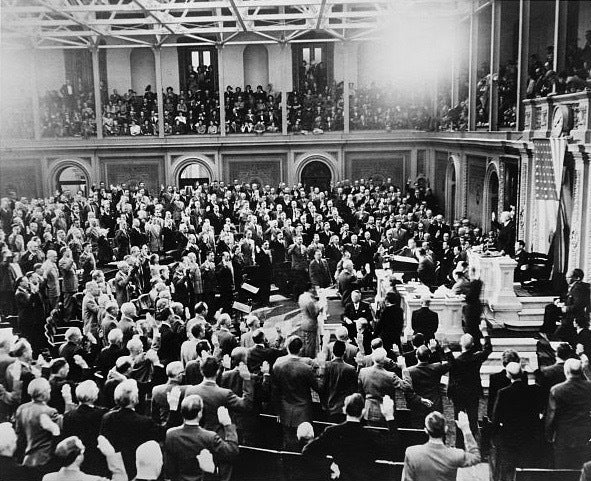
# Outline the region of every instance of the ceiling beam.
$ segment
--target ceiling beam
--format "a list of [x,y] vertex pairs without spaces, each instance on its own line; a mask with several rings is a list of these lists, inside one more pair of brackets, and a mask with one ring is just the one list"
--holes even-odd
[[325,8],[326,6],[326,0],[322,0],[319,10],[316,25],[316,30],[319,30],[321,27],[322,22]]
[[238,8],[237,8],[235,0],[229,0],[232,10],[236,19],[236,20],[240,26],[240,27],[244,32],[248,31],[248,29],[246,25]]

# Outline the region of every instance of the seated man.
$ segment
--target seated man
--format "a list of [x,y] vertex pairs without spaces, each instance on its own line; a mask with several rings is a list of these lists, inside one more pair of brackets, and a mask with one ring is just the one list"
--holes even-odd
[[350,301],[345,305],[345,309],[343,315],[342,325],[347,328],[349,339],[354,340],[357,338],[357,329],[355,321],[361,318],[365,319],[369,322],[373,320],[373,316],[369,305],[361,300],[361,292],[358,290],[353,290],[350,297]]

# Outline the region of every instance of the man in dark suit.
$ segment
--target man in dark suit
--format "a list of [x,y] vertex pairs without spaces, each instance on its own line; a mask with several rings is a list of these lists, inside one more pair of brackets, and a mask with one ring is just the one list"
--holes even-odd
[[[454,405],[454,413],[456,417],[460,411],[465,411],[470,421],[472,432],[477,432],[478,410],[479,400],[482,393],[482,387],[480,373],[480,368],[492,352],[492,347],[485,322],[479,326],[484,339],[484,347],[476,346],[473,337],[469,334],[465,334],[460,338],[461,354],[451,361],[448,389],[447,393]],[[462,434],[458,432],[456,438],[456,446],[463,448],[464,442]]]
[[435,333],[437,332],[439,319],[437,313],[429,309],[430,303],[431,301],[430,296],[423,296],[421,299],[421,308],[412,313],[411,322],[411,326],[413,330],[413,334],[422,333],[426,342],[435,337]]
[[[375,479],[374,469],[375,461],[380,458],[380,454],[384,452],[384,437],[373,431],[365,428],[361,425],[364,409],[364,399],[358,392],[345,398],[344,411],[347,419],[344,423],[329,427],[318,437],[309,442],[302,451],[303,456],[318,457],[332,456],[334,463],[338,465],[341,475],[340,479],[346,480],[365,481]],[[381,409],[390,429],[395,429],[394,412],[394,401],[386,395],[381,405]]]
[[247,362],[248,369],[252,374],[257,374],[261,371],[261,367],[266,360],[271,368],[272,368],[277,358],[286,354],[286,350],[275,349],[267,346],[267,341],[266,336],[263,330],[259,328],[254,331],[252,335],[252,339],[255,345],[248,349]]
[[352,291],[357,288],[358,284],[357,278],[354,271],[353,262],[349,259],[344,259],[342,265],[342,269],[337,278],[338,291],[341,296],[341,302],[343,306],[346,306],[350,300]]
[[506,375],[511,384],[499,390],[493,410],[492,422],[494,434],[495,458],[493,473],[493,479],[505,480],[513,478],[516,467],[531,466],[540,452],[542,433],[540,418],[541,408],[539,386],[529,386],[523,379],[523,374],[519,362],[509,362],[506,367]]
[[294,243],[288,249],[287,253],[288,257],[291,261],[291,268],[294,299],[298,299],[300,294],[304,292],[308,275],[308,266],[309,268],[307,250],[303,243],[303,239],[301,235],[299,235],[294,238]]
[[225,354],[230,355],[233,349],[239,345],[237,338],[230,332],[230,329],[232,320],[229,314],[224,313],[219,316],[218,320],[217,329],[214,333],[217,337],[220,352],[219,356],[220,360]]
[[133,479],[136,474],[136,449],[145,442],[151,440],[159,441],[161,436],[158,428],[150,418],[136,413],[135,408],[139,401],[139,394],[136,380],[127,379],[120,383],[115,389],[114,397],[117,408],[108,413],[103,417],[100,434],[104,435],[111,443],[117,452],[121,453],[129,479]]
[[328,415],[329,421],[337,423],[345,421],[344,407],[345,400],[348,396],[357,392],[358,386],[357,370],[344,360],[346,348],[346,343],[338,340],[333,343],[332,348],[333,359],[325,364],[325,368],[323,382],[321,388],[321,398],[325,411]]
[[579,268],[568,271],[566,278],[569,286],[566,295],[562,297],[563,304],[555,302],[546,306],[544,317],[544,324],[553,325],[562,317],[561,324],[554,336],[566,341],[573,343],[575,334],[573,326],[574,319],[580,317],[587,317],[591,308],[591,304],[590,284],[583,282],[584,272]]
[[224,252],[222,255],[222,259],[216,268],[216,278],[220,295],[219,307],[223,308],[225,313],[230,313],[233,304],[234,284],[234,274],[229,252]]
[[327,261],[324,259],[322,259],[322,251],[318,248],[314,253],[314,259],[310,262],[309,269],[309,275],[311,284],[317,287],[324,288],[328,287],[331,283],[330,270]]
[[[223,427],[223,436],[219,436],[216,432],[205,429],[199,425],[203,414],[204,402],[199,395],[189,395],[183,400],[180,409],[184,421],[183,425],[168,430],[164,446],[164,471],[166,479],[180,480],[204,479],[199,459],[205,449],[214,455],[216,464],[221,468],[223,465],[230,466],[231,461],[237,456],[239,452],[236,428],[232,423],[227,408],[219,407],[216,413],[219,425]],[[227,473],[222,473],[220,468],[219,479],[225,481],[230,479]]]
[[[497,396],[499,390],[510,385],[510,381],[505,368],[510,363],[520,363],[520,356],[514,349],[507,349],[502,354],[502,361],[503,369],[499,372],[490,375],[489,380],[489,385],[487,409],[487,416],[492,420],[494,406]],[[527,385],[527,373],[524,373],[525,375],[524,381]]]
[[345,309],[343,315],[342,325],[346,327],[349,335],[349,339],[355,340],[357,336],[357,330],[355,321],[362,318],[366,319],[371,324],[373,317],[369,304],[361,301],[361,293],[358,289],[351,292],[351,301],[345,305]]
[[436,272],[435,264],[431,256],[427,254],[426,248],[421,247],[417,249],[417,257],[419,262],[417,268],[417,275],[420,281],[424,284],[429,287],[434,286],[436,282],[436,277],[435,270]]
[[564,364],[567,359],[575,357],[572,347],[567,342],[561,342],[556,349],[556,361],[553,365],[541,367],[536,373],[536,382],[541,388],[545,400],[544,405],[547,405],[547,402],[551,388],[556,385],[562,383],[566,380],[564,369]]
[[408,382],[413,389],[415,393],[423,398],[430,400],[433,404],[431,408],[426,407],[423,403],[417,403],[411,406],[411,420],[413,427],[419,429],[424,426],[425,419],[428,414],[433,411],[443,412],[443,406],[441,388],[441,377],[450,370],[450,365],[447,361],[434,363],[430,362],[432,354],[436,348],[436,343],[432,342],[430,347],[423,345],[417,349],[416,354],[419,363],[403,370],[403,379]]
[[279,403],[279,418],[283,432],[283,447],[287,450],[297,450],[298,444],[296,434],[298,426],[304,422],[311,422],[313,418],[313,406],[311,390],[320,392],[314,370],[305,358],[298,356],[304,344],[299,336],[293,336],[287,339],[286,344],[288,355],[278,358],[274,366],[272,379],[274,392]]
[[175,411],[171,412],[170,407],[169,398],[173,393],[181,402],[187,386],[181,385],[184,373],[184,367],[180,361],[174,361],[167,365],[166,370],[168,381],[164,384],[153,387],[151,399],[151,415],[154,422],[159,426],[165,429],[176,426],[181,425],[181,419],[175,415]]
[[97,440],[100,430],[103,417],[107,412],[106,408],[95,406],[97,400],[99,395],[99,390],[94,381],[87,380],[78,385],[76,389],[76,397],[80,405],[75,409],[65,413],[63,418],[62,435],[65,438],[72,436],[78,436],[85,446],[84,459],[81,466],[82,471],[88,474],[99,476],[105,476],[109,473],[105,458],[99,450]]
[[583,463],[591,458],[591,446],[589,442],[591,435],[591,418],[588,414],[591,410],[591,381],[586,380],[580,359],[568,359],[564,365],[566,381],[551,388],[545,422],[546,436],[549,441],[553,441],[554,447],[554,467],[558,469],[580,469]]

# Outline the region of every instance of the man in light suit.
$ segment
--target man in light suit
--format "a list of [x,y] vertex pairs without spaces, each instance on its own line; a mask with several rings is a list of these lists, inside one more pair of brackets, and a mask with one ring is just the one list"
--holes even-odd
[[310,282],[316,287],[325,288],[331,284],[330,271],[328,264],[326,260],[322,259],[322,251],[318,248],[314,253],[314,259],[310,262],[309,269]]
[[437,332],[439,319],[437,313],[429,309],[430,303],[431,301],[430,296],[423,296],[421,299],[421,307],[412,313],[411,324],[413,330],[413,334],[422,333],[426,342],[435,337],[435,333]]
[[238,440],[236,428],[232,423],[227,409],[220,406],[216,411],[217,421],[223,429],[223,435],[219,436],[216,432],[205,429],[200,426],[200,421],[203,415],[204,402],[199,395],[189,395],[183,400],[180,409],[184,421],[183,425],[168,430],[164,446],[164,470],[166,479],[177,481],[191,481],[204,479],[200,459],[205,449],[213,454],[215,462],[220,467],[218,480],[228,481],[231,476],[231,469],[223,470],[223,466],[231,468],[231,461],[239,454]]
[[[226,432],[226,426],[219,419],[217,414],[220,407],[236,411],[248,411],[252,409],[253,401],[253,385],[249,371],[244,363],[240,364],[238,368],[243,381],[243,396],[239,397],[229,389],[218,386],[216,379],[219,369],[219,361],[213,357],[209,357],[200,365],[203,380],[199,385],[188,387],[185,392],[185,399],[192,395],[197,394],[202,400],[202,419],[201,424],[205,430],[212,431],[220,437],[224,436]],[[232,475],[232,465],[226,462],[219,462],[220,480],[229,481]],[[234,434],[237,443],[237,435],[234,427]],[[191,478],[178,478],[182,480]]]
[[274,391],[280,404],[279,411],[279,418],[283,432],[283,447],[287,450],[298,450],[297,427],[304,422],[312,422],[313,416],[313,406],[311,389],[319,393],[319,388],[314,370],[308,362],[311,360],[298,356],[304,344],[299,336],[293,336],[287,339],[286,344],[288,355],[278,358],[274,365],[272,379]]
[[408,447],[406,451],[402,476],[402,481],[428,481],[432,480],[445,481],[456,481],[458,468],[468,467],[478,464],[481,458],[479,448],[470,429],[470,423],[467,415],[463,411],[458,414],[457,426],[463,433],[466,445],[466,450],[459,449],[446,446],[444,439],[447,429],[445,417],[440,413],[436,411],[427,416],[425,423],[425,429],[429,437],[429,441],[422,445]]
[[175,361],[168,364],[166,368],[166,372],[168,379],[167,383],[153,387],[151,399],[151,413],[153,421],[158,425],[167,429],[181,424],[181,419],[174,415],[177,413],[170,411],[169,396],[174,395],[179,396],[179,400],[182,401],[186,387],[182,383],[184,372],[184,367],[180,361]]
[[554,447],[554,467],[558,469],[580,469],[583,463],[591,458],[591,447],[588,442],[591,437],[591,419],[589,415],[591,408],[591,381],[586,380],[580,359],[568,359],[564,365],[564,370],[567,381],[551,387],[545,423],[546,435],[548,440],[553,441]]

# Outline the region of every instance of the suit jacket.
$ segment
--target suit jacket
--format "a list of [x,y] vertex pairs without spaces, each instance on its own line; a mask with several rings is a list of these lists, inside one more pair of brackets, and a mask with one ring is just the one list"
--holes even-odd
[[219,423],[217,411],[220,406],[224,406],[231,410],[249,411],[252,407],[253,399],[253,385],[251,380],[243,382],[243,387],[244,393],[243,397],[239,397],[229,389],[223,388],[219,386],[213,381],[204,380],[196,386],[190,386],[186,389],[185,396],[196,394],[200,395],[203,400],[203,416],[201,420],[201,424],[204,429],[216,432],[221,436],[224,432],[224,427]]
[[247,358],[247,366],[249,371],[253,373],[258,373],[264,361],[267,361],[272,368],[277,358],[286,354],[285,350],[281,350],[263,346],[259,344],[249,348]]
[[482,387],[480,373],[480,368],[492,351],[492,347],[489,336],[484,338],[485,343],[482,350],[474,348],[460,354],[457,358],[450,360],[451,364],[448,388],[448,396],[455,402],[473,402],[477,400],[482,393]]
[[[201,481],[205,479],[214,479],[202,473],[196,456],[204,449],[208,449],[213,455],[217,466],[221,461],[229,462],[239,454],[237,431],[234,425],[224,426],[222,437],[212,431],[207,430],[197,425],[185,425],[170,429],[167,433],[164,445],[164,469],[165,477],[174,481]],[[224,475],[218,479],[227,479]]]
[[530,386],[522,380],[518,380],[499,390],[494,407],[492,419],[493,427],[498,434],[500,441],[505,448],[523,450],[534,447],[532,440],[535,437],[540,438],[541,430],[539,415],[542,411],[540,391],[538,386]]
[[307,250],[304,245],[298,246],[296,244],[292,244],[288,249],[288,256],[290,256],[291,262],[291,266],[292,270],[299,270],[306,271],[308,268],[308,263]]
[[100,478],[92,474],[87,474],[81,470],[75,470],[63,468],[56,472],[47,474],[42,478],[42,481],[105,481],[109,479],[112,481],[127,481],[128,478],[122,458],[121,454],[117,452],[105,458],[111,473],[111,478]]
[[179,387],[181,391],[181,397],[179,401],[179,406],[182,401],[187,387],[188,386],[180,385],[176,382],[171,382],[170,380],[165,384],[153,386],[151,400],[151,417],[155,424],[166,429],[180,425],[182,423],[182,419],[177,412],[172,413],[170,410],[167,395],[174,387]]
[[105,436],[111,443],[117,452],[121,453],[129,479],[134,479],[136,472],[135,456],[137,448],[146,441],[153,440],[160,441],[160,435],[159,429],[149,417],[138,414],[134,410],[127,408],[117,408],[104,415],[101,427],[101,434]]
[[[499,372],[490,375],[489,380],[488,400],[487,405],[487,415],[491,421],[493,417],[493,410],[497,395],[500,390],[511,385],[510,381],[507,377],[505,368]],[[528,374],[525,372],[523,372],[522,379],[523,382],[526,386],[528,383]]]
[[551,388],[556,385],[566,381],[566,377],[564,371],[564,363],[562,361],[550,366],[541,367],[536,373],[536,382],[542,389],[545,394],[547,400]]
[[62,434],[64,438],[71,436],[79,436],[85,447],[84,460],[81,466],[82,471],[89,474],[102,475],[106,474],[107,467],[105,463],[105,458],[97,447],[97,438],[99,434],[103,417],[107,413],[107,409],[101,407],[82,404],[75,409],[64,414]]
[[273,376],[273,383],[274,391],[279,402],[279,416],[281,424],[292,427],[297,427],[303,422],[311,422],[313,418],[313,408],[311,390],[319,391],[319,389],[313,368],[302,358],[295,356],[288,355],[280,358],[275,362]]
[[425,336],[425,340],[427,341],[434,338],[438,328],[438,314],[427,307],[422,307],[412,313],[411,324],[413,330],[413,334],[420,332]]
[[563,447],[572,447],[586,445],[591,437],[591,418],[588,414],[591,410],[591,382],[582,377],[570,379],[551,388],[546,416],[546,434],[548,439],[554,438],[554,443]]
[[339,468],[341,475],[339,479],[343,481],[367,481],[375,479],[374,470],[374,464],[377,459],[384,459],[379,456],[384,450],[384,436],[375,431],[363,427],[360,422],[348,422],[328,427],[321,435],[308,443],[304,448],[302,454],[311,457],[324,457],[330,454]]
[[233,334],[226,329],[221,329],[215,332],[217,333],[220,350],[220,357],[226,354],[230,355],[233,349],[239,345],[238,341]]
[[442,443],[428,442],[422,445],[412,446],[406,449],[402,479],[404,481],[417,481],[426,480],[449,481],[455,481],[457,477],[457,472],[458,468],[467,467],[480,463],[480,451],[472,433],[464,436],[466,451],[449,447]]
[[[369,304],[362,301],[360,301],[356,309],[353,302],[346,303],[345,309],[343,314],[343,318],[349,318],[352,322],[362,318],[366,319],[370,324],[373,319],[373,316]],[[348,330],[349,334],[349,338],[352,340],[356,339],[357,331],[355,322],[348,324],[343,320],[343,324]]]
[[412,387],[416,394],[433,402],[433,406],[431,409],[421,404],[412,407],[412,409],[417,411],[422,419],[432,410],[443,412],[443,407],[441,387],[441,377],[450,370],[450,364],[446,362],[442,363],[433,363],[419,362],[418,364],[407,369],[403,370],[403,378]]
[[565,318],[572,321],[576,317],[589,315],[591,300],[590,287],[589,283],[578,281],[570,285],[566,296],[565,303],[566,311]]
[[344,403],[346,397],[357,392],[358,384],[357,372],[355,368],[341,359],[335,359],[325,364],[324,377],[321,392],[321,399],[326,411],[329,415],[342,414]]
[[78,277],[76,271],[76,266],[72,258],[66,258],[62,257],[59,261],[58,265],[63,279],[63,291],[66,293],[74,293],[78,291]]
[[220,292],[225,294],[232,293],[234,289],[234,278],[233,271],[227,266],[220,262],[216,268],[216,277]]
[[344,307],[349,301],[350,303],[351,293],[357,286],[357,279],[355,275],[350,273],[347,271],[342,271],[339,275],[337,281],[338,286],[338,290],[341,296],[341,302]]
[[319,287],[324,288],[328,287],[331,283],[330,270],[327,261],[322,258],[319,262],[314,259],[310,262],[309,269],[310,282],[314,285]]

